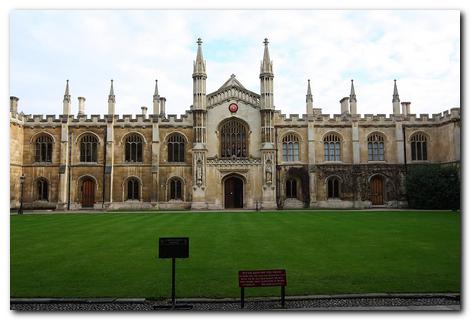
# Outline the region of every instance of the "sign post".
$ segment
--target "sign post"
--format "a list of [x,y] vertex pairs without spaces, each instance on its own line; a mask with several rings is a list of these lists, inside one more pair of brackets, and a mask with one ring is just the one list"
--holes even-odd
[[189,258],[189,237],[165,237],[163,238],[159,238],[159,253],[158,257],[162,259],[172,258],[172,278],[171,283],[172,291],[171,289],[172,302],[172,306],[158,306],[153,308],[166,309],[170,308],[173,310],[177,308],[182,309],[190,309],[193,307],[190,305],[176,305],[176,279],[175,275],[176,269],[176,258]]
[[239,271],[239,286],[241,289],[241,308],[244,308],[245,302],[245,287],[264,287],[281,286],[281,305],[284,309],[285,305],[285,288],[287,284],[286,277],[286,270],[282,269],[277,270],[249,270]]

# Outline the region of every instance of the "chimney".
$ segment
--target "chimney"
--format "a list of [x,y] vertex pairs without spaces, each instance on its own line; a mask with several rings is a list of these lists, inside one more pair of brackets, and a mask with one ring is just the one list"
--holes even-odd
[[410,114],[410,106],[411,102],[401,102],[402,112],[403,115],[405,116]]
[[20,99],[14,96],[10,96],[10,112],[14,113],[12,114],[17,114],[18,112],[18,100]]
[[85,97],[78,97],[79,104],[78,107],[78,115],[85,115],[85,99],[86,101]]
[[341,108],[341,114],[348,113],[349,113],[349,106],[348,101],[349,103],[349,97],[345,97],[340,100]]
[[142,115],[145,116],[147,115],[147,107],[146,106],[142,106],[141,108],[142,112]]
[[166,98],[164,97],[160,97],[160,114],[161,116],[165,116],[166,111],[165,108]]

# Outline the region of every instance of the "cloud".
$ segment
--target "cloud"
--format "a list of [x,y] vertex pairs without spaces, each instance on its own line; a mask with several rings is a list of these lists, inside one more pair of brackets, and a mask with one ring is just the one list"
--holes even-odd
[[[62,109],[62,97],[66,79],[70,79],[72,95],[87,97],[87,112],[103,114],[106,110],[110,78],[114,78],[118,114],[135,114],[140,112],[140,106],[151,106],[155,78],[159,79],[160,94],[167,98],[167,112],[182,114],[192,103],[192,64],[196,54],[196,38],[202,37],[208,74],[207,87],[209,92],[216,90],[233,73],[250,90],[259,92],[259,66],[263,51],[263,38],[269,37],[275,76],[275,105],[285,113],[304,113],[307,79],[311,78],[315,107],[322,107],[324,113],[339,113],[339,100],[349,94],[350,78],[354,78],[360,113],[392,113],[393,79],[397,78],[401,101],[411,101],[413,113],[436,113],[460,105],[460,20],[458,11],[331,11],[263,10],[134,11],[38,11],[16,10],[11,15],[10,78],[11,94],[20,97],[20,108],[27,113],[59,114]],[[78,110],[76,101],[73,110]]]

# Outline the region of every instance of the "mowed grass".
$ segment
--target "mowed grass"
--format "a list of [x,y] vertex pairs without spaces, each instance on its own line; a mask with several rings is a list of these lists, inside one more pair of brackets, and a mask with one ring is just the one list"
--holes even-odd
[[[280,211],[276,212],[200,213],[134,213],[82,214],[64,214],[11,216],[11,297],[113,297],[166,298],[170,297],[171,260],[158,259],[158,238],[169,236],[188,236],[190,240],[190,259],[177,259],[176,269],[177,281],[177,297],[237,297],[241,294],[238,285],[238,271],[244,269],[267,269],[282,268],[287,270],[287,295],[363,293],[460,292],[460,214],[451,212],[414,212]],[[279,288],[253,288],[246,290],[246,296],[279,296]]]

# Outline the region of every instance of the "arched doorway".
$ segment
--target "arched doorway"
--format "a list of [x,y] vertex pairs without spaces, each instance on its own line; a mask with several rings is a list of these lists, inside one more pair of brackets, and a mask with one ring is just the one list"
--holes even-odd
[[243,208],[243,180],[236,176],[231,176],[224,181],[224,204],[225,208]]
[[380,175],[376,175],[371,178],[370,183],[370,198],[373,206],[374,205],[384,205],[384,180],[382,176]]
[[88,177],[85,177],[82,181],[82,206],[83,208],[88,207],[93,207],[95,202],[95,182],[92,178]]

